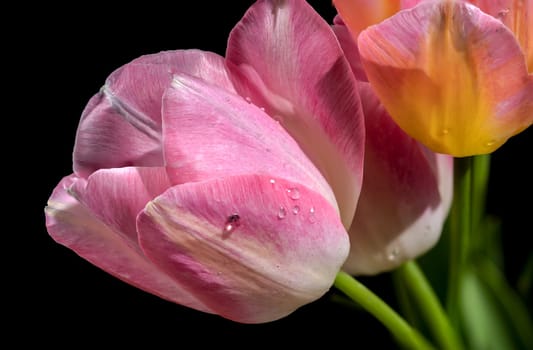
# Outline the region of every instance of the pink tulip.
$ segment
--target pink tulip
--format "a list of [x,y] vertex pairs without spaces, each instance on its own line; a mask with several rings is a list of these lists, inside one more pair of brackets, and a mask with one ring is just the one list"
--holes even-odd
[[240,322],[255,323],[275,320],[320,297],[330,288],[349,251],[349,241],[346,229],[352,221],[361,188],[364,136],[362,111],[355,79],[331,28],[305,1],[258,1],[249,10],[231,33],[226,59],[215,54],[196,50],[163,52],[138,58],[113,72],[99,93],[90,100],[81,117],[74,149],[74,173],[63,178],[52,193],[45,211],[48,231],[57,242],[71,249],[88,261],[127,283],[172,302]]
[[341,29],[333,29],[303,0],[284,1],[262,0],[255,3],[231,32],[225,57],[197,50],[170,51],[141,57],[112,72],[101,91],[90,100],[80,119],[74,150],[74,173],[64,178],[53,191],[45,212],[49,235],[95,265],[130,284],[172,302],[240,322],[257,323],[278,319],[327,293],[340,267],[353,274],[371,274],[389,270],[429,249],[437,241],[450,199],[451,159],[432,153],[404,134],[393,124],[363,77],[358,76],[355,43],[341,38]]
[[351,34],[340,18],[336,18],[333,28],[351,65],[355,76],[359,81],[360,94],[364,111],[366,136],[363,186],[354,220],[349,230],[351,249],[349,256],[342,269],[350,273],[370,275],[393,269],[408,260],[413,259],[425,253],[437,243],[450,208],[453,194],[453,157],[432,152],[401,130],[392,119],[383,106],[367,81],[365,72],[362,66],[357,45]]

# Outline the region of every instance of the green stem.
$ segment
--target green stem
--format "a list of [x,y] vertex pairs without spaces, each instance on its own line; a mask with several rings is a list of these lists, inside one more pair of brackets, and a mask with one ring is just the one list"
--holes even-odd
[[334,283],[335,287],[344,293],[380,321],[393,335],[399,344],[409,349],[435,349],[421,334],[414,329],[398,314],[385,302],[371,291],[350,275],[341,270],[337,275]]
[[479,229],[485,215],[485,207],[490,169],[490,154],[478,155],[472,158],[472,169],[471,173],[472,189],[473,192],[472,197],[472,237],[476,244],[476,248],[480,247],[479,242],[484,240],[486,238],[479,235]]
[[450,215],[450,253],[448,282],[447,303],[447,309],[451,319],[455,324],[459,324],[459,304],[460,286],[467,256],[467,250],[471,234],[472,222],[472,157],[454,158],[454,197]]
[[441,349],[459,350],[464,348],[450,323],[446,314],[437,296],[434,292],[430,284],[426,278],[423,272],[415,261],[408,261],[399,268],[395,273],[399,274],[407,287],[413,295],[413,299],[417,301],[432,333],[439,345]]

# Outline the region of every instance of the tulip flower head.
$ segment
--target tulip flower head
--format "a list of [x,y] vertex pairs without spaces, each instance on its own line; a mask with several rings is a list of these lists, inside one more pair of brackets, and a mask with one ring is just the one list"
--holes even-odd
[[518,134],[533,123],[533,77],[531,71],[533,21],[531,17],[533,1],[484,1],[474,2],[479,8],[466,2],[446,0],[409,2],[403,5],[403,10],[363,30],[354,14],[358,5],[365,6],[365,1],[336,0],[334,5],[358,42],[358,47],[366,75],[390,115],[401,128],[434,151],[460,157],[493,152],[514,135]]
[[[231,33],[226,57],[198,50],[177,50],[142,56],[114,71],[83,111],[76,135],[72,173],[61,180],[51,195],[45,211],[48,233],[59,243],[65,245],[90,262],[127,283],[175,303],[244,323],[257,323],[275,320],[320,297],[328,291],[349,252],[349,238],[345,227],[351,223],[361,189],[364,135],[362,115],[358,92],[348,64],[329,25],[304,1],[258,1],[248,11]],[[315,62],[308,54],[321,47],[322,59]],[[259,43],[263,51],[260,58],[255,57]]]
[[[432,151],[398,127],[389,114],[390,105],[399,106],[408,94],[398,90],[398,102],[376,83],[389,77],[379,78],[381,58],[369,51],[379,49],[360,45],[370,28],[360,33],[359,48],[344,25],[330,25],[303,0],[262,0],[255,2],[231,31],[225,56],[198,50],[175,50],[142,56],[113,71],[100,91],[88,103],[80,119],[73,154],[73,173],[63,178],[55,188],[45,209],[49,235],[98,267],[132,285],[169,301],[239,322],[254,323],[273,321],[326,294],[341,268],[351,274],[375,274],[393,269],[427,251],[438,241],[451,201],[452,157]],[[381,21],[381,12],[375,9],[369,19]],[[399,5],[385,10],[391,15],[399,9]]]

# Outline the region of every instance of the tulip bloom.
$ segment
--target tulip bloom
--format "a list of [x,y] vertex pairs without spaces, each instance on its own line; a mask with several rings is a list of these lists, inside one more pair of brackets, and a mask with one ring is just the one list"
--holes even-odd
[[255,323],[275,320],[322,296],[330,288],[340,267],[351,273],[373,274],[389,270],[429,249],[436,241],[449,204],[449,164],[408,137],[392,123],[366,83],[357,81],[353,64],[346,59],[356,44],[340,40],[335,31],[303,0],[281,2],[264,0],[255,3],[231,32],[225,57],[197,50],[171,51],[140,57],[113,72],[82,113],[74,149],[74,173],[64,178],[53,191],[46,209],[47,230],[54,239],[121,280],[173,302],[240,322]]
[[[401,128],[434,151],[459,157],[493,152],[509,138],[533,124],[533,77],[530,73],[532,69],[533,36],[532,1],[474,1],[481,9],[462,1],[408,1],[403,4],[395,0],[396,9],[405,9],[378,24],[363,30],[357,15],[361,10],[357,6],[370,7],[365,1],[336,0],[335,5],[340,15],[358,41],[358,47],[365,73],[384,106]],[[389,11],[381,13],[383,19],[390,15]]]
[[[45,211],[48,231],[57,242],[68,247],[87,260],[125,282],[173,302],[240,322],[255,323],[275,320],[320,297],[330,288],[349,251],[349,240],[345,227],[351,223],[361,188],[364,136],[362,112],[355,80],[329,25],[305,1],[260,1],[251,7],[231,34],[226,59],[213,53],[196,50],[173,51],[140,57],[112,73],[99,93],[92,98],[83,112],[77,132],[74,150],[73,174],[66,176],[53,191]],[[247,91],[245,79],[254,79],[256,91]],[[251,57],[259,42],[264,50]],[[311,57],[319,47],[321,58]]]
[[356,214],[349,230],[351,245],[351,250],[343,269],[349,273],[370,275],[393,269],[405,261],[415,258],[427,251],[437,243],[451,205],[453,189],[453,160],[451,156],[432,152],[401,130],[384,108],[369,83],[361,63],[358,48],[346,26],[337,16],[333,28],[358,81],[365,120],[366,137],[363,185]]

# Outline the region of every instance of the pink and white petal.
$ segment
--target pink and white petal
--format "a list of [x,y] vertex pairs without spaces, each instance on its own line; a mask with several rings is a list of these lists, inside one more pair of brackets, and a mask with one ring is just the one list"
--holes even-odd
[[332,187],[338,201],[344,223],[351,222],[360,191],[362,172],[364,136],[364,127],[356,81],[331,28],[311,6],[303,0],[291,1],[265,1],[255,2],[230,34],[226,56],[227,66],[237,91],[258,106],[263,107],[272,118],[279,121],[298,143],[303,150],[319,169]]
[[130,166],[163,166],[163,159],[161,144],[161,101],[164,91],[170,84],[174,73],[183,72],[208,80],[225,88],[234,90],[225,70],[223,58],[217,54],[195,50],[178,50],[143,56],[123,66],[112,73],[99,93],[92,98],[83,113],[78,129],[74,155],[74,170],[79,176],[86,177],[97,169]]
[[70,187],[70,192],[97,218],[115,231],[125,235],[132,241],[137,242],[136,221],[137,216],[150,200],[162,193],[171,186],[164,167],[141,168],[137,167],[106,169],[99,170],[90,175],[87,181],[78,181]]
[[469,0],[469,2],[477,6],[483,11],[502,21],[515,35],[525,54],[529,73],[533,73],[533,0]]
[[[150,259],[184,286],[211,310],[226,318],[242,323],[258,323],[276,320],[289,314],[301,306],[319,298],[328,291],[348,252],[349,246],[348,237],[335,209],[320,195],[299,184],[281,179],[272,184],[268,176],[248,175],[174,186],[150,203],[137,219],[141,247]],[[298,190],[297,198],[286,190],[289,188]]]
[[471,5],[461,2],[424,2],[410,10],[403,11],[378,25],[369,28],[360,35],[358,41],[361,57],[367,76],[389,113],[404,130],[434,151],[459,156],[490,153],[503,144],[507,139],[528,127],[533,121],[533,76],[528,74],[523,53],[513,35],[502,23]]
[[119,234],[98,219],[69,193],[69,188],[78,182],[86,181],[73,174],[62,179],[53,192],[45,209],[47,230],[51,237],[58,243],[63,245],[72,250],[91,263],[123,281],[152,294],[173,302],[206,312],[212,312],[209,308],[154,265],[143,255],[136,242],[123,235]]
[[73,155],[73,167],[76,174],[85,178],[98,169],[128,166],[163,166],[163,160],[161,146],[160,125],[137,111],[130,110],[116,99],[102,91],[93,96],[84,110],[78,127]]
[[250,174],[260,174],[283,178],[305,185],[324,196],[333,206],[337,206],[334,196],[328,184],[313,164],[300,149],[298,145],[285,130],[258,107],[248,102],[240,96],[190,76],[184,75],[176,75],[171,87],[167,91],[163,100],[163,125],[165,160],[170,178],[173,184],[211,180],[222,177]]
[[[235,91],[226,69],[224,58],[218,54],[212,52],[195,49],[177,50],[164,51],[154,54],[144,55],[131,62],[137,64],[153,64],[167,66],[168,70],[171,75],[178,73],[184,73],[204,80],[230,91]],[[161,96],[163,91],[168,86],[165,86],[162,91],[159,91],[157,95]]]
[[403,132],[389,116],[368,84],[361,84],[361,94],[365,115],[365,123],[367,132],[365,152],[365,172],[363,180],[363,188],[353,223],[349,230],[351,246],[350,254],[343,268],[349,273],[369,275],[391,270],[407,260],[418,257],[435,245],[439,238],[451,204],[453,189],[453,160],[451,156],[433,153]]

